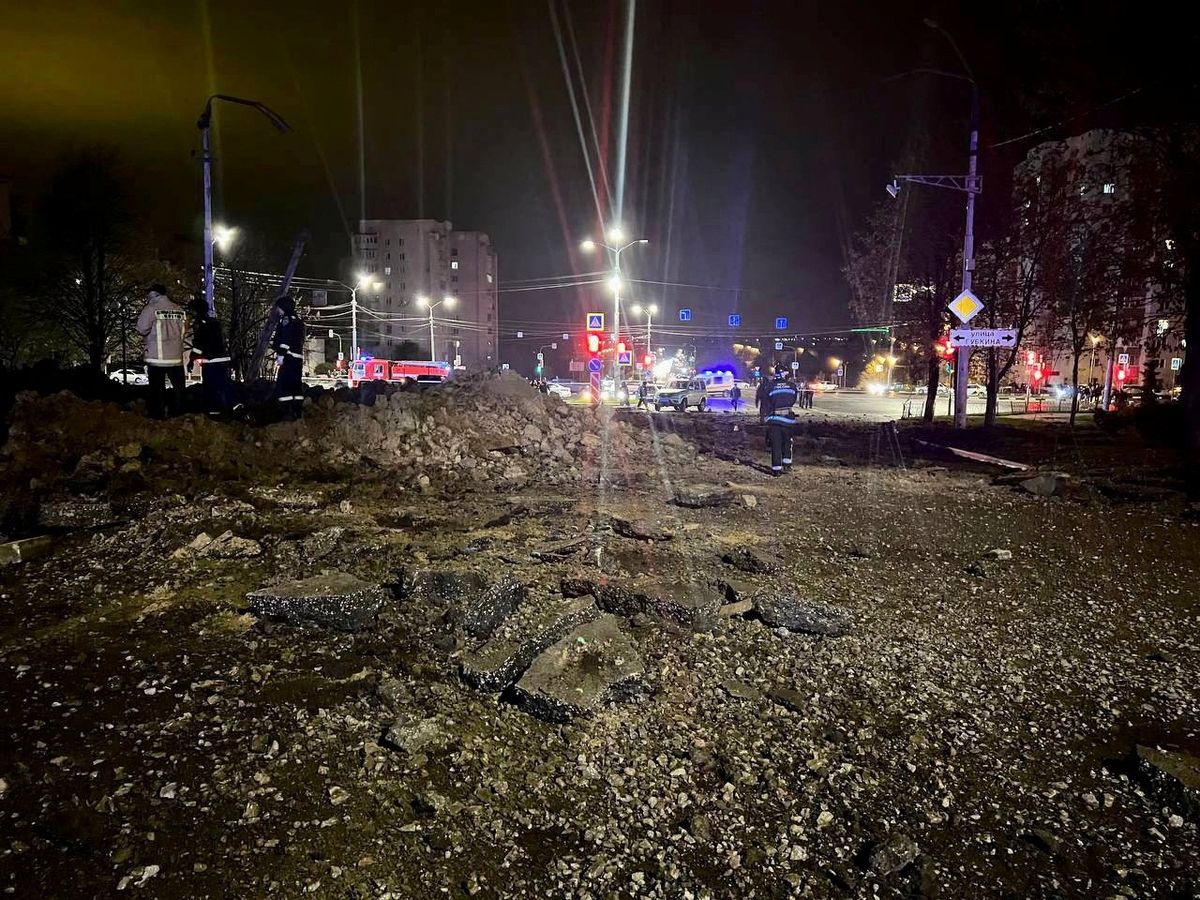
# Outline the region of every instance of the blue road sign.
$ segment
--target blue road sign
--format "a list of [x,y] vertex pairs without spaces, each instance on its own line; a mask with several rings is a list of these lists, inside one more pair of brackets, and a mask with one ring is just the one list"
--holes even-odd
[[626,351],[618,354],[618,365],[630,365],[632,356],[630,351]]
[[775,321],[775,328],[778,330],[783,330],[787,329],[788,325],[788,319],[785,317],[778,317]]
[[604,331],[604,314],[597,312],[589,312],[586,318],[586,331]]
[[689,322],[692,318],[692,310],[689,308],[683,308],[679,310],[679,321],[684,322]]
[[774,341],[774,349],[777,351],[783,351],[783,341]]
[[591,358],[588,363],[588,368],[589,372],[596,373],[600,372],[602,368],[602,361],[598,358]]
[[740,314],[732,314],[728,316],[728,323],[730,327],[740,327],[741,323],[741,318]]

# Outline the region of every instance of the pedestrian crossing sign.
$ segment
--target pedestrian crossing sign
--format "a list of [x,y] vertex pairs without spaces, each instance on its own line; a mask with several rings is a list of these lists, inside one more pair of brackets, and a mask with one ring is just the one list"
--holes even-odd
[[602,332],[604,328],[605,315],[600,312],[588,312],[586,319],[586,330],[589,332]]

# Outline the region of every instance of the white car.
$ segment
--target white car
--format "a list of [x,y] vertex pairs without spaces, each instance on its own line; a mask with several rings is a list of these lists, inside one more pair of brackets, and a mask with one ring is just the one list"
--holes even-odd
[[568,386],[554,382],[549,382],[547,385],[548,394],[564,399],[568,399],[572,396],[572,392]]
[[131,385],[144,386],[148,385],[148,377],[146,373],[130,369],[120,369],[109,373],[109,377],[112,381],[120,383],[127,383]]
[[838,390],[838,385],[836,382],[822,381],[814,381],[809,383],[809,388],[817,392],[834,392]]

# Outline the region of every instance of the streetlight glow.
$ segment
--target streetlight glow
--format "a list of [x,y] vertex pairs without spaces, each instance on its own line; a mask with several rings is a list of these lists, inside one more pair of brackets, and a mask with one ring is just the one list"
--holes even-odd
[[456,298],[452,296],[445,296],[442,302],[448,306],[453,307],[456,302]]
[[417,296],[415,300],[418,306],[423,308],[428,306],[430,301],[427,297],[421,296]]
[[590,253],[595,249],[596,245],[594,241],[590,239],[586,239],[580,243],[580,248],[582,251]]
[[222,253],[226,253],[236,238],[238,229],[235,227],[231,227],[223,225],[216,225],[213,229],[213,243],[220,249]]
[[623,230],[618,226],[614,226],[607,231],[607,238],[615,244],[624,240],[625,236]]
[[607,283],[611,290],[615,292],[619,292],[621,285],[621,281],[620,276],[615,274],[609,278]]
[[656,304],[651,304],[648,308],[649,313],[652,315],[656,315],[658,311]]

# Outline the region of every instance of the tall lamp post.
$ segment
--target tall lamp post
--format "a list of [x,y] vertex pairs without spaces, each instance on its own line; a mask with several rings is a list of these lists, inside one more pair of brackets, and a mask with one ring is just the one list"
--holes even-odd
[[433,309],[444,304],[449,308],[453,307],[456,301],[453,296],[446,296],[440,301],[431,303],[429,299],[424,297],[417,297],[417,304],[428,309],[429,317],[430,347],[430,362],[436,362],[434,322]]
[[212,181],[211,170],[212,157],[211,150],[211,123],[213,101],[219,100],[248,106],[257,110],[267,117],[273,126],[282,133],[288,132],[291,128],[282,117],[261,102],[222,94],[214,94],[209,97],[197,122],[197,126],[201,133],[202,146],[204,208],[204,267],[205,297],[209,315],[215,317],[215,308],[213,286],[213,247],[214,239],[212,219],[211,185]]
[[647,317],[646,336],[646,342],[647,354],[652,353],[652,318],[657,312],[657,308],[656,304],[650,304],[644,308],[640,304],[636,304],[631,308],[635,314],[640,314],[644,311]]
[[360,355],[359,348],[357,322],[357,293],[360,288],[376,291],[382,289],[382,283],[373,280],[368,273],[360,273],[355,276],[355,282],[353,286],[341,282],[337,282],[350,291],[351,297],[351,323],[352,333],[351,337],[352,345],[351,362],[357,361]]
[[[973,228],[976,197],[982,190],[978,169],[978,142],[980,118],[979,90],[973,71],[952,35],[933,19],[924,18],[924,24],[942,35],[949,42],[960,62],[965,74],[923,68],[914,71],[967,81],[971,86],[971,104],[969,126],[968,172],[966,176],[897,175],[887,189],[894,198],[899,192],[899,180],[962,191],[967,194],[966,215],[963,245],[962,291],[969,291],[972,285],[974,232]],[[968,375],[970,352],[968,347],[958,347],[957,352],[955,374],[955,428],[966,428]]]
[[621,254],[632,247],[649,243],[648,239],[637,239],[626,242],[623,230],[619,226],[610,228],[605,236],[608,243],[589,239],[583,241],[580,246],[584,252],[592,252],[597,246],[607,250],[613,255],[614,273],[609,282],[614,292],[614,302],[612,338],[614,347],[613,366],[613,381],[615,386],[618,379],[619,367],[615,347],[620,338],[621,267],[620,262]]

